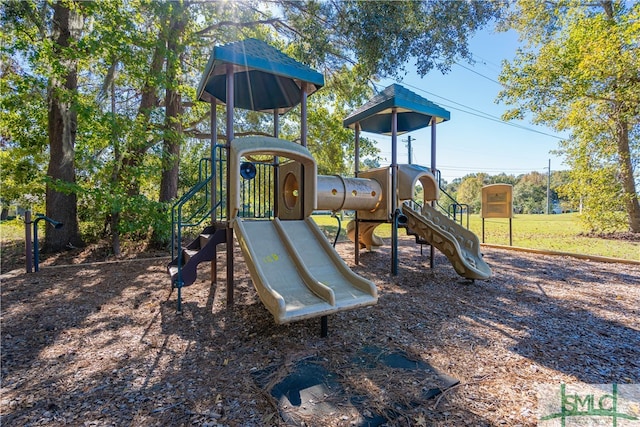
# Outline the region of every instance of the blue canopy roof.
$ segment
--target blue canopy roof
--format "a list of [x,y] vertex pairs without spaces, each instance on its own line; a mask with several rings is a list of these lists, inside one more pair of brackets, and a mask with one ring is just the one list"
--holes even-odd
[[450,112],[398,84],[392,84],[374,97],[343,120],[343,126],[351,128],[355,128],[356,123],[359,123],[361,131],[388,135],[392,133],[391,125],[392,109],[397,108],[397,134],[405,133],[429,126],[434,116],[437,123],[450,120]]
[[197,90],[198,100],[207,100],[205,92],[226,104],[226,64],[232,64],[234,68],[234,107],[257,111],[272,111],[284,113],[301,102],[301,88],[303,83],[307,83],[307,95],[312,93],[324,86],[324,78],[322,74],[296,61],[264,42],[256,39],[248,39],[221,46],[215,46]]

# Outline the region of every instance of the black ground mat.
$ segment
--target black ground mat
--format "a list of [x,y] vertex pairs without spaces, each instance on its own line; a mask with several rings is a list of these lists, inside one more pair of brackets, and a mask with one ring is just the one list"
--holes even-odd
[[369,345],[358,350],[345,360],[340,358],[317,356],[307,357],[286,366],[274,365],[253,373],[255,383],[275,398],[281,418],[289,425],[321,425],[329,420],[334,424],[368,427],[379,426],[400,416],[407,410],[425,403],[459,381],[443,373],[424,361],[410,356],[405,351],[394,349],[384,349]]

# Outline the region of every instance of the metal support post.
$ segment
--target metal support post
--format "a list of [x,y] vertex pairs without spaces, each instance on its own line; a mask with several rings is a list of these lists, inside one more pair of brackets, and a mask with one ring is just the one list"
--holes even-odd
[[28,209],[25,213],[25,230],[26,262],[26,272],[31,274],[33,266],[33,252],[32,239],[31,228],[32,224],[31,217],[31,211]]

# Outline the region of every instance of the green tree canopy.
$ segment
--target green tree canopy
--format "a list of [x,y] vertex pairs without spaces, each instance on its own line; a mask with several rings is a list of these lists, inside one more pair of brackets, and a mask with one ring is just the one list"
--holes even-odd
[[[473,32],[500,15],[502,4],[489,2],[409,1],[263,1],[206,2],[135,0],[84,2],[69,0],[8,0],[0,3],[0,19],[3,29],[0,48],[2,92],[0,102],[3,180],[11,184],[3,189],[3,197],[14,199],[16,194],[28,192],[44,197],[45,182],[68,198],[55,198],[47,191],[47,212],[63,209],[76,213],[82,223],[91,222],[93,233],[129,233],[134,236],[147,236],[149,228],[158,229],[168,220],[164,203],[193,184],[198,169],[190,165],[180,172],[181,161],[206,157],[210,129],[206,103],[195,102],[195,91],[212,47],[251,37],[264,40],[302,62],[322,71],[328,85],[309,100],[309,146],[317,157],[324,173],[349,173],[353,162],[352,134],[341,126],[341,118],[373,95],[371,81],[383,75],[401,76],[407,64],[415,65],[422,76],[434,67],[445,71],[457,60],[471,58],[467,43]],[[270,132],[270,118],[249,112],[237,113],[236,134]],[[73,118],[51,135],[51,120],[47,115],[48,97],[64,107],[64,117]],[[54,21],[55,14],[71,16],[72,32],[59,39],[53,30],[63,21]],[[282,120],[283,135],[295,135],[294,114]],[[375,164],[376,154],[371,143],[363,140],[363,154]],[[50,142],[70,134],[63,154]],[[224,141],[224,118],[218,114],[218,134]],[[56,175],[46,178],[45,164],[57,166]],[[56,176],[65,177],[61,186]],[[71,85],[63,85],[65,79],[73,81]],[[20,157],[20,162],[6,161]]]
[[625,220],[631,232],[640,232],[640,208],[637,191],[640,153],[640,48],[640,4],[625,2],[586,2],[569,0],[541,2],[533,0],[517,0],[505,22],[506,27],[517,30],[527,45],[518,51],[513,62],[505,64],[500,79],[505,88],[498,97],[513,108],[503,115],[506,119],[523,118],[526,113],[532,113],[534,122],[548,125],[558,131],[570,131],[570,137],[561,143],[559,148],[571,170],[571,179],[562,189],[564,194],[583,206],[583,218],[592,230],[604,230],[618,226]]
[[547,176],[537,172],[532,172],[528,174],[522,175],[516,184],[513,189],[514,208],[519,212],[524,213],[546,213],[547,207]]
[[456,198],[459,203],[466,204],[470,207],[471,212],[480,212],[482,201],[482,187],[488,183],[488,176],[482,172],[478,174],[474,174],[468,175],[462,179],[457,189]]

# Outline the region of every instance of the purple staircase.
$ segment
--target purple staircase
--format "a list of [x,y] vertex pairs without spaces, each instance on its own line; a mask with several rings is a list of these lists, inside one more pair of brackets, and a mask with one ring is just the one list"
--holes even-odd
[[[194,283],[197,277],[197,267],[200,263],[210,261],[214,259],[216,251],[216,246],[221,243],[226,243],[226,229],[223,228],[217,229],[213,226],[207,226],[199,236],[185,247],[182,247],[180,254],[168,264],[168,271],[171,277],[172,287],[182,287],[188,286]],[[178,282],[182,282],[181,286]]]

